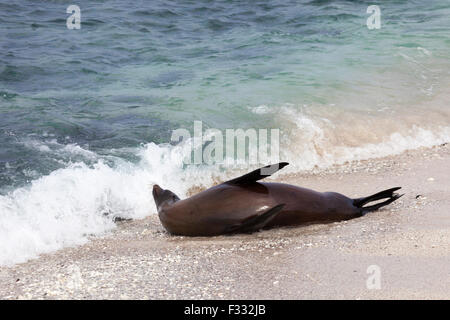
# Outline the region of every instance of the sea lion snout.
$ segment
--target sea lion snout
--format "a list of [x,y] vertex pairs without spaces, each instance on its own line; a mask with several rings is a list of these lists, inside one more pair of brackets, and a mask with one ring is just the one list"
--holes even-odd
[[161,203],[161,197],[164,192],[164,188],[163,190],[159,185],[155,184],[154,186],[153,184],[153,192],[152,190],[153,196],[154,201],[155,200],[156,205],[157,209]]
[[153,193],[154,200],[156,201],[159,197],[163,191],[163,189],[158,185],[156,183],[153,187],[152,193]]
[[158,207],[164,203],[171,204],[179,200],[179,197],[169,190],[162,189],[159,185],[155,184],[153,187],[153,195],[155,202],[157,206]]

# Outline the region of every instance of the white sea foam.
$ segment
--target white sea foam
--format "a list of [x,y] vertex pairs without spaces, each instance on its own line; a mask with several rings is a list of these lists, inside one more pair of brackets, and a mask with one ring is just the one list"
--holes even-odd
[[[425,147],[430,147],[450,141],[450,125],[435,125],[433,129],[421,127],[415,124],[410,124],[403,127],[398,127],[399,132],[391,132],[383,126],[383,119],[375,119],[373,123],[365,125],[365,121],[357,125],[355,118],[355,127],[337,127],[336,123],[325,118],[307,116],[300,110],[291,105],[284,106],[270,108],[262,106],[250,110],[257,114],[269,114],[275,116],[286,125],[292,126],[288,133],[284,133],[280,146],[280,160],[289,162],[290,166],[286,168],[284,172],[295,172],[309,170],[316,168],[326,168],[336,164],[340,164],[350,161],[356,161],[382,157],[399,154],[405,151]],[[355,128],[362,125],[365,131],[371,132],[377,137],[376,142],[368,143],[357,135],[362,133]],[[347,136],[351,136],[352,140],[348,141]]]
[[305,146],[306,152],[301,152],[293,155],[290,151],[286,152],[288,157],[292,158],[291,165],[286,172],[294,172],[313,169],[314,167],[325,168],[338,164],[342,164],[346,162],[365,160],[399,154],[407,150],[411,150],[423,147],[430,147],[450,141],[450,127],[443,127],[437,128],[434,132],[419,127],[415,127],[411,130],[410,135],[405,136],[399,133],[393,133],[381,142],[354,147],[344,146],[339,146],[326,151],[321,150],[322,152],[317,151],[318,146],[312,143]]
[[29,185],[0,197],[0,265],[8,265],[25,261],[42,253],[49,252],[68,246],[77,245],[85,242],[89,235],[100,235],[114,228],[113,218],[118,216],[128,218],[141,218],[157,212],[150,192],[154,182],[172,190],[181,196],[185,195],[187,189],[192,185],[192,180],[201,183],[201,179],[190,180],[194,173],[184,172],[181,166],[182,158],[177,158],[175,147],[161,146],[151,143],[137,150],[142,160],[136,165],[124,161],[113,169],[100,160],[94,166],[88,166],[82,162],[73,164],[34,181]]
[[64,144],[57,142],[56,138],[41,140],[36,137],[31,136],[20,141],[21,144],[30,149],[38,150],[39,152],[50,153],[67,155],[80,156],[93,160],[98,159],[97,155],[93,152],[85,149],[74,143],[70,144]]

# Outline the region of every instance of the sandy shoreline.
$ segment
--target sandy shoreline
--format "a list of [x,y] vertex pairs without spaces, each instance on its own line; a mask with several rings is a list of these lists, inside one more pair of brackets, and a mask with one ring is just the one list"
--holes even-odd
[[[337,191],[352,197],[364,196],[391,187],[402,186],[405,196],[385,209],[351,221],[322,225],[268,230],[249,235],[223,236],[211,238],[191,238],[170,236],[163,230],[156,215],[140,220],[119,223],[118,228],[105,237],[93,240],[82,246],[64,249],[12,267],[0,267],[0,299],[7,299],[375,299],[450,299],[450,145],[410,151],[400,155],[337,166],[322,172],[294,175],[277,175],[274,180],[300,185],[322,191]],[[367,268],[371,265],[379,266],[381,289],[366,288]]]

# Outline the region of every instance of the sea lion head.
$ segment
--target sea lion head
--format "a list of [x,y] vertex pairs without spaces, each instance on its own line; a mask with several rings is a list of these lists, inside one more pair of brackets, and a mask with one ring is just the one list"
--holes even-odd
[[170,205],[181,199],[178,196],[171,191],[166,189],[162,189],[159,185],[155,184],[153,187],[153,194],[154,200],[158,209],[163,206]]

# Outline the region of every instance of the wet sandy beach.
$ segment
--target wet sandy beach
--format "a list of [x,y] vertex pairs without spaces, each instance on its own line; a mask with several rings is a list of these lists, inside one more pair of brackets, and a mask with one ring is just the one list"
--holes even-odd
[[[384,209],[350,221],[329,224],[269,230],[247,235],[223,236],[208,238],[173,237],[164,232],[156,214],[142,220],[120,222],[115,230],[102,238],[96,238],[82,246],[64,249],[15,266],[0,268],[0,299],[450,299],[450,145],[438,147],[406,152],[397,156],[337,166],[321,172],[295,175],[277,174],[272,180],[295,184],[321,191],[336,191],[351,197],[366,196],[391,187],[402,186],[405,196]],[[373,265],[378,268],[380,289],[367,288],[368,267]]]

